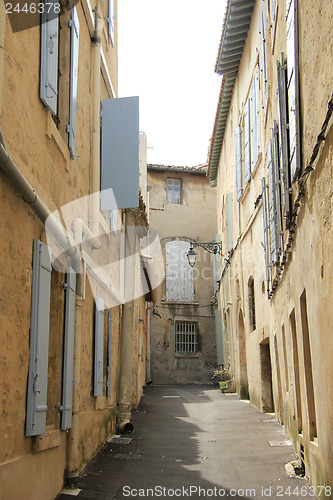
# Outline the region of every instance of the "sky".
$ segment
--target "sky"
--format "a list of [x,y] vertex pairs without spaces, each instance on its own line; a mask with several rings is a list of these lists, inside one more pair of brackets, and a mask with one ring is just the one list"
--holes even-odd
[[148,163],[183,166],[193,166],[206,163],[209,140],[212,134],[222,77],[214,73],[221,34],[226,0],[118,0],[118,55],[119,97],[139,96],[140,110],[140,132],[147,134],[148,150]]

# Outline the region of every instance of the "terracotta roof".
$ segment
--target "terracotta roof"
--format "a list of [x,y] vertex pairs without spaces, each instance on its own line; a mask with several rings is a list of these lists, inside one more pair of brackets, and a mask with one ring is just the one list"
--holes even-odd
[[207,170],[207,164],[203,164],[192,167],[184,166],[165,165],[155,164],[148,164],[147,167],[148,171],[159,171],[163,172],[168,171],[174,172],[178,172],[207,175],[206,174]]

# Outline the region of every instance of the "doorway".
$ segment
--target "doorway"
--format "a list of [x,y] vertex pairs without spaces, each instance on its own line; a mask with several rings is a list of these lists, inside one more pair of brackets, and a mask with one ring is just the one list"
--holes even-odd
[[269,338],[265,338],[260,344],[260,358],[261,380],[261,409],[263,412],[272,413],[274,412],[273,389],[272,386],[272,373],[271,364],[270,347]]

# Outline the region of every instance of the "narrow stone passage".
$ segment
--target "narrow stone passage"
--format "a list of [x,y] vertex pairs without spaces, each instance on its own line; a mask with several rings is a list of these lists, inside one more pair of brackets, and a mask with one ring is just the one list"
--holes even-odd
[[[146,389],[138,410],[133,413],[134,434],[112,438],[82,473],[78,485],[77,498],[82,499],[163,498],[267,498],[314,498],[314,491],[307,480],[288,476],[284,465],[296,458],[295,450],[286,436],[281,425],[269,414],[261,413],[246,401],[240,400],[236,394],[223,395],[216,388],[199,386],[151,386]],[[63,493],[56,500],[69,500],[70,496]]]

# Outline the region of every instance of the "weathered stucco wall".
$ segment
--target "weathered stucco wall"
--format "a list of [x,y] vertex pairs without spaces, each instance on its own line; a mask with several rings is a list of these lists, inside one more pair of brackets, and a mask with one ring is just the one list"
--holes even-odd
[[[267,175],[267,154],[269,141],[272,137],[272,121],[279,120],[277,92],[277,63],[281,52],[287,53],[285,2],[278,2],[275,21],[271,21],[268,2],[264,2],[266,24],[267,102],[265,110],[263,91],[262,45],[260,31],[260,17],[261,1],[256,1],[249,30],[231,100],[219,163],[217,195],[218,232],[221,231],[224,249],[227,243],[227,218],[226,199],[227,193],[233,193],[233,254],[222,278],[219,306],[223,311],[228,342],[228,353],[237,391],[241,393],[244,378],[251,402],[264,411],[274,411],[286,428],[300,455],[304,456],[306,471],[314,485],[333,485],[331,416],[333,403],[329,382],[332,378],[332,312],[328,305],[332,290],[332,153],[332,119],[329,123],[324,146],[320,149],[314,172],[309,177],[305,187],[305,195],[301,200],[291,252],[280,282],[276,288],[272,298],[268,301],[264,259],[263,204],[261,198],[261,178]],[[301,147],[303,170],[309,161],[327,111],[327,105],[332,94],[331,84],[333,71],[331,62],[332,42],[330,28],[333,12],[333,2],[319,2],[314,3],[298,0],[301,133]],[[251,180],[245,187],[240,201],[236,202],[235,128],[243,125],[244,106],[251,90],[252,77],[259,70],[260,96],[260,147],[258,163],[251,173]],[[254,329],[250,304],[249,280],[252,275],[254,282],[256,324]],[[283,228],[283,249],[288,244],[289,229]],[[296,181],[292,186],[294,202],[298,188]],[[276,277],[277,269],[271,266],[272,279]]]

